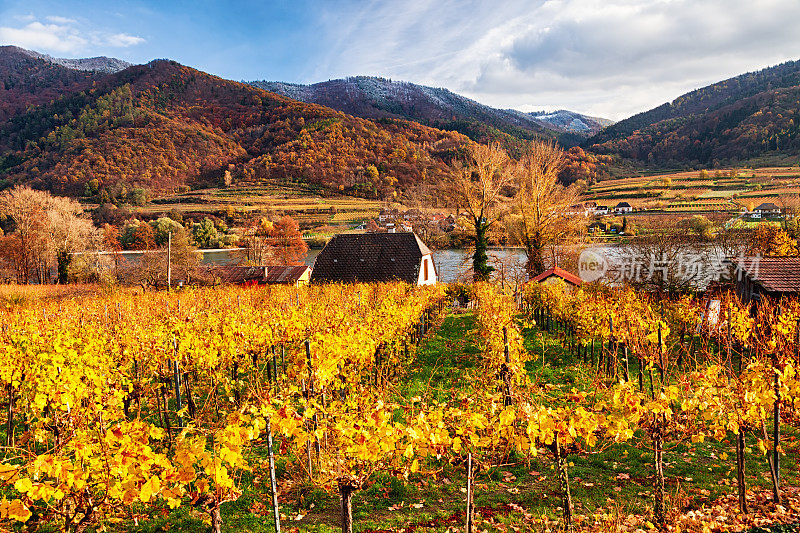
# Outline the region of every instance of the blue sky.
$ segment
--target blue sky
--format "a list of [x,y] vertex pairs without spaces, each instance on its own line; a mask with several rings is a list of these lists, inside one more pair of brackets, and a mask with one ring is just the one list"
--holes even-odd
[[14,44],[58,57],[112,56],[136,63],[165,57],[235,81],[262,79],[307,83],[351,75],[378,75],[446,88],[493,106],[532,110],[565,108],[616,119],[656,106],[685,92],[728,77],[800,57],[800,36],[795,21],[800,20],[800,3],[796,0],[514,0],[492,1],[463,0],[281,1],[194,1],[0,0],[0,44]]

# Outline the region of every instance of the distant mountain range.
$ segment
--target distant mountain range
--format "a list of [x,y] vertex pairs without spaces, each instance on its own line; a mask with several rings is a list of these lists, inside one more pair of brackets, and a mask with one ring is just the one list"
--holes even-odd
[[23,183],[65,194],[93,197],[96,201],[126,201],[138,187],[157,195],[184,187],[224,185],[229,176],[234,185],[298,183],[309,189],[328,190],[368,197],[388,197],[424,183],[433,184],[449,175],[448,163],[472,141],[458,133],[446,132],[404,120],[366,120],[325,107],[293,100],[249,85],[223,79],[164,59],[114,72],[74,70],[16,47],[0,46],[0,189]]
[[373,119],[390,118],[400,118],[414,121],[441,129],[458,131],[479,142],[499,140],[509,136],[515,139],[529,139],[534,137],[557,138],[565,145],[573,145],[594,134],[613,121],[591,117],[568,111],[526,113],[514,110],[492,108],[442,88],[436,88],[377,77],[358,76],[306,85],[264,81],[250,82],[254,86],[301,101],[323,105],[360,117]]
[[800,155],[800,61],[791,61],[776,66],[734,77],[685,94],[672,101],[609,126],[585,142],[583,146],[593,151],[620,156],[656,166],[732,164],[760,158],[767,162],[771,159],[793,157]]
[[580,142],[589,155],[576,147],[569,151],[571,174],[564,182],[591,177],[599,153],[638,161],[652,167],[728,164],[760,158],[796,158],[800,151],[800,62],[790,62],[727,80],[683,95],[674,101],[611,125],[607,120],[564,111],[530,113],[491,108],[447,90],[371,77],[358,77],[307,85],[266,82],[240,83],[223,79],[164,59],[133,66],[114,58],[60,59],[10,46],[0,46],[0,189],[22,182],[68,194],[93,196],[98,201],[121,199],[133,188],[147,188],[157,194],[179,188],[222,184],[230,177],[234,184],[299,183],[306,187],[370,197],[390,197],[421,185],[433,196],[439,181],[448,177],[450,163],[473,142],[499,141],[515,156],[530,138],[556,138],[567,147]]
[[76,70],[87,71],[92,71],[104,73],[112,73],[120,71],[133,65],[132,64],[119,59],[102,56],[90,58],[71,59],[65,58],[57,58],[44,54],[16,47],[18,52],[35,58],[42,59],[48,62]]

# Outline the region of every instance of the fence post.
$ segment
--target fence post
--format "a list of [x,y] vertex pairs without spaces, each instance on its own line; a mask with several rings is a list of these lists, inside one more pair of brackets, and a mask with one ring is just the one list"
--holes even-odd
[[[173,363],[174,382],[174,386],[176,401],[176,407],[178,414],[181,410],[181,407],[180,376],[178,358],[178,343],[177,339],[173,339],[174,356]],[[183,427],[183,420],[181,415],[178,415],[178,423],[179,427]]]
[[270,478],[272,494],[272,502],[274,517],[274,525],[276,533],[280,533],[280,516],[278,499],[276,478],[275,461],[273,447],[273,441],[271,429],[271,423],[268,417],[266,424],[266,428],[268,449],[268,453],[270,473]]

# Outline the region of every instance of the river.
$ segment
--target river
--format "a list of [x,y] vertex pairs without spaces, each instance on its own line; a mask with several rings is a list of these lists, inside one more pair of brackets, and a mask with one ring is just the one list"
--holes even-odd
[[[581,250],[590,251],[604,263],[603,270],[614,271],[641,276],[652,275],[654,270],[664,268],[659,265],[661,258],[640,259],[641,265],[635,269],[625,264],[631,261],[626,255],[625,249],[611,245],[591,245]],[[450,283],[460,281],[471,281],[471,250],[452,248],[433,251],[433,258],[440,282]],[[523,248],[513,247],[495,247],[488,250],[489,263],[507,279],[524,279],[524,266],[526,262],[526,255]],[[202,264],[227,264],[238,261],[240,249],[218,249],[214,250],[201,250],[203,257]],[[695,251],[687,251],[681,255],[670,257],[671,267],[685,272],[692,268],[696,271],[698,267],[698,259],[705,255]],[[720,263],[722,256],[705,260],[703,268],[712,268],[712,271],[700,273],[696,284],[703,285],[712,280],[718,272],[714,270],[713,263]],[[322,249],[312,249],[307,252],[305,264],[313,266]],[[142,252],[120,252],[123,257],[136,261]],[[583,276],[586,272],[574,272]],[[614,282],[606,275],[606,281]]]

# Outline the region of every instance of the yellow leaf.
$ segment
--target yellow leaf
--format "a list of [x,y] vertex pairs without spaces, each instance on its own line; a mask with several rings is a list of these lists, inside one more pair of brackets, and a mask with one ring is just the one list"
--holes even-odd
[[403,456],[409,459],[413,457],[413,444],[409,443],[406,448],[403,454]]
[[410,471],[413,473],[417,472],[419,469],[419,464],[417,459],[414,459],[410,468]]
[[500,415],[500,422],[502,426],[509,426],[514,421],[516,417],[516,413],[514,409],[506,408]]
[[26,493],[32,490],[33,486],[31,480],[28,478],[21,478],[15,482],[14,486],[16,490],[22,493]]
[[152,476],[142,487],[140,491],[140,500],[145,503],[149,502],[155,493],[156,494],[160,489],[160,479],[156,476]]
[[15,499],[9,502],[8,509],[8,517],[15,520],[22,522],[27,521],[30,517],[32,513],[27,509],[20,499]]
[[462,447],[462,441],[460,437],[455,437],[453,440],[452,446],[453,450],[455,453],[459,453]]

